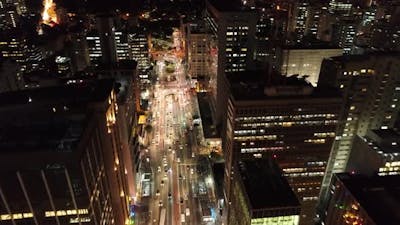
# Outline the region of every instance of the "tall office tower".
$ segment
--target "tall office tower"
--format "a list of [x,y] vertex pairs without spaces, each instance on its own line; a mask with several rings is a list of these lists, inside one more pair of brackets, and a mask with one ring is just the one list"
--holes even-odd
[[1,206],[0,211],[0,224],[41,224],[45,225],[56,224],[127,224],[129,220],[131,199],[134,193],[130,192],[128,179],[132,171],[129,152],[120,146],[126,141],[120,134],[121,119],[119,120],[114,84],[113,80],[95,80],[97,81],[55,87],[5,93],[0,95],[1,131],[1,155],[0,159],[2,167],[0,179]]
[[8,59],[13,60],[20,65],[20,70],[28,72],[37,68],[41,60],[43,60],[43,56],[41,52],[38,47],[33,44],[28,44],[26,37],[25,37],[14,30],[9,30],[6,32],[2,32],[0,36],[0,54],[4,59]]
[[398,216],[398,212],[400,209],[400,200],[398,196],[400,185],[400,176],[370,177],[359,175],[353,175],[346,173],[341,174],[336,174],[330,186],[330,196],[326,219],[325,219],[323,224],[330,225],[364,224],[373,225],[395,225],[400,224],[400,220]]
[[332,40],[333,30],[333,24],[337,23],[336,22],[336,20],[335,15],[326,10],[323,10],[320,16],[320,19],[318,23],[317,38],[318,39],[324,41],[329,42]]
[[373,5],[369,7],[365,9],[364,8],[362,19],[362,23],[365,27],[365,25],[369,25],[373,23],[376,19],[377,7],[376,5]]
[[233,192],[231,203],[227,205],[228,209],[228,224],[231,225],[270,224],[283,224],[298,225],[300,216],[300,204],[296,196],[289,185],[286,179],[282,175],[279,168],[273,160],[269,159],[258,159],[256,160],[244,160],[238,162],[238,170],[235,174],[235,178],[232,182]]
[[354,40],[357,32],[358,24],[359,26],[360,22],[358,19],[351,16],[352,17],[347,17],[341,18],[333,25],[332,42],[336,44],[343,49],[343,54],[351,54],[353,49],[354,49]]
[[148,70],[150,66],[149,54],[149,50],[147,34],[145,29],[140,27],[136,27],[136,28],[128,32],[128,42],[130,53],[130,58],[135,60],[138,64],[138,69],[139,77],[142,81],[143,82],[150,82],[149,77],[149,72]]
[[[399,51],[400,49],[400,23],[394,24],[391,23],[383,20],[379,21],[377,21],[374,25],[371,30],[370,45],[369,47],[375,50],[377,49],[383,51]],[[399,10],[400,12],[400,7]]]
[[286,77],[278,75],[268,77],[265,73],[249,71],[227,74],[227,79],[223,89],[227,94],[226,124],[223,137],[223,145],[225,160],[224,195],[229,204],[233,192],[232,185],[236,162],[244,158],[253,159],[268,156],[273,158],[279,165],[293,190],[296,194],[301,204],[301,211],[300,224],[312,224],[315,213],[315,209],[323,176],[325,171],[335,133],[342,101],[337,89],[313,87],[304,81],[293,77]]
[[223,104],[218,104],[223,97],[222,95],[223,89],[222,82],[224,74],[228,72],[244,71],[253,67],[254,54],[256,41],[255,42],[256,26],[258,18],[256,11],[248,8],[237,1],[228,1],[210,0],[206,2],[206,18],[209,24],[211,30],[217,43],[218,58],[217,73],[217,93],[213,93],[217,103],[217,122],[220,123],[222,118]]
[[188,72],[192,79],[193,83],[193,87],[199,92],[209,91],[209,85],[211,72],[210,67],[211,61],[210,34],[206,32],[205,27],[200,24],[196,24],[192,23],[187,26],[186,39],[186,48],[188,52]]
[[400,175],[400,134],[398,131],[391,129],[370,130],[367,135],[363,137],[357,135],[354,140],[352,149],[349,158],[346,170],[346,172],[357,174],[361,174],[369,176],[380,175],[378,176],[396,175]]
[[276,44],[286,44],[288,37],[287,32],[288,28],[289,14],[290,9],[289,6],[282,5],[275,3],[276,5],[268,3],[266,3],[257,6],[259,17],[256,26],[256,39],[257,43],[256,48],[256,58],[257,62],[267,62],[270,58],[274,56],[273,49]]
[[93,30],[86,35],[86,39],[88,50],[89,60],[91,65],[99,65],[100,61],[101,63],[102,55],[100,40],[100,37],[97,31]]
[[96,26],[100,40],[101,52],[102,53],[101,58],[103,63],[113,63],[117,62],[116,42],[115,33],[115,28],[113,19],[112,15],[108,15],[107,14],[103,15],[96,15]]
[[303,46],[299,44],[299,45],[285,47],[281,49],[282,53],[278,54],[281,58],[279,63],[278,68],[280,68],[282,74],[289,76],[296,74],[300,76],[307,76],[306,80],[310,82],[313,86],[317,86],[322,61],[326,58],[342,55],[343,51],[341,48],[331,46],[326,43],[316,43],[308,46],[306,45]]
[[325,177],[321,189],[321,197],[322,205],[328,190],[328,186],[333,173],[339,173],[345,170],[352,146],[353,140],[356,135],[365,136],[368,130],[393,127],[397,117],[400,106],[399,102],[400,96],[400,87],[399,83],[400,79],[400,58],[398,53],[373,53],[359,56],[354,55],[334,57],[323,61],[321,68],[318,85],[322,87],[332,85],[341,89],[344,103],[344,109],[341,118],[335,142],[333,146]]
[[307,25],[307,21],[310,17],[310,3],[307,1],[301,0],[303,1],[297,1],[294,6],[293,10],[294,17],[293,15],[290,27],[290,31],[294,33],[294,41],[298,43],[300,43],[306,33]]
[[353,7],[352,0],[330,0],[328,9],[329,9],[330,12],[340,16],[346,16],[350,15]]
[[[90,36],[86,37],[82,34],[72,34],[71,37],[72,47],[70,55],[73,71],[81,71],[85,69],[86,67],[90,65],[90,60],[89,53],[88,42],[86,39]],[[93,53],[94,54],[96,54],[96,36],[95,35],[90,37],[92,45],[92,57],[94,57]]]
[[115,41],[117,58],[118,62],[120,60],[126,60],[131,59],[130,56],[130,51],[128,41],[128,37],[125,31],[115,31]]

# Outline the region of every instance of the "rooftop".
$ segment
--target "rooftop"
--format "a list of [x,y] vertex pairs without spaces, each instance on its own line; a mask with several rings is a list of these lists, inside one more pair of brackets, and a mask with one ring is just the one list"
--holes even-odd
[[206,138],[215,138],[219,137],[217,129],[213,120],[212,115],[211,108],[209,102],[210,102],[209,98],[206,93],[197,93],[197,97],[200,111],[202,124],[204,136]]
[[394,57],[400,57],[400,53],[398,52],[379,51],[375,51],[377,52],[372,52],[364,54],[358,55],[346,55],[330,57],[329,59],[334,61],[339,62],[345,63],[349,61],[366,61],[370,59],[370,57],[383,57],[387,58]]
[[84,103],[102,101],[106,100],[114,86],[114,80],[110,79],[104,79],[100,80],[88,80],[80,82],[68,84],[61,86],[57,86],[34,89],[30,89],[12,92],[2,93],[0,95],[0,113],[3,111],[4,107],[23,106],[30,106],[34,105],[41,106],[45,104],[68,103]]
[[369,131],[366,137],[365,137],[370,147],[379,152],[386,153],[395,153],[399,154],[400,152],[400,133],[392,129],[380,129],[378,130],[373,130]]
[[352,194],[373,221],[378,225],[396,225],[400,224],[400,214],[398,213],[400,210],[400,175],[392,176],[384,176],[368,177],[360,175],[352,175],[345,173],[343,174],[337,174],[337,176]]
[[261,159],[257,160],[240,161],[238,167],[245,190],[250,202],[252,210],[256,210],[285,207],[299,207],[300,203],[286,180],[282,175],[277,165],[270,159]]
[[340,97],[340,92],[335,88],[326,88],[314,87],[308,82],[304,78],[300,78],[294,75],[295,76],[286,77],[279,74],[269,74],[263,71],[246,71],[242,72],[228,73],[226,75],[233,96],[237,101],[254,100],[281,99],[303,99],[305,96],[314,98],[333,97]]
[[88,82],[78,83],[61,86],[11,92],[4,93],[0,94],[0,154],[8,153],[27,152],[70,152],[76,149],[91,112],[88,109],[89,104],[95,102],[105,102],[110,94],[114,84],[114,80],[97,80]]

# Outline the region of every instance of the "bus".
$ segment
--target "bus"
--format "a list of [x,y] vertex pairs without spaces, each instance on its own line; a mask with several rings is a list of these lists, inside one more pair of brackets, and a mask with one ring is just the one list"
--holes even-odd
[[160,215],[159,225],[165,225],[166,217],[166,208],[162,208]]

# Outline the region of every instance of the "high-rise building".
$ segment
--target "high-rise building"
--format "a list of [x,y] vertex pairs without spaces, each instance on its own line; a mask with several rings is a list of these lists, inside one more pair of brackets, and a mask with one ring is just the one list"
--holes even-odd
[[100,40],[100,36],[99,36],[97,31],[93,30],[86,35],[86,39],[88,50],[89,60],[91,65],[97,65],[101,62],[102,54]]
[[307,27],[307,21],[310,17],[310,3],[307,1],[296,1],[293,8],[294,12],[293,11],[294,15],[292,18],[290,30],[291,28],[293,33],[294,31],[294,38],[296,42],[300,43],[306,33]]
[[329,2],[329,6],[328,8],[331,13],[342,16],[350,15],[352,10],[353,6],[352,0],[332,0]]
[[359,175],[353,175],[346,173],[341,174],[335,174],[330,186],[330,195],[328,207],[325,213],[326,217],[323,222],[327,225],[340,225],[357,224],[380,225],[396,225],[400,223],[400,219],[397,212],[400,210],[400,200],[398,196],[400,185],[400,176],[396,175],[392,176],[377,177],[370,177]]
[[188,24],[186,36],[187,34],[186,40],[188,55],[188,72],[194,82],[194,86],[197,91],[208,91],[211,71],[210,70],[211,59],[210,54],[210,34],[207,33],[204,27],[199,24]]
[[128,42],[130,53],[130,58],[138,62],[138,73],[139,77],[142,81],[143,82],[150,82],[149,79],[149,71],[148,71],[150,67],[149,52],[148,40],[146,31],[143,28],[137,27],[135,29],[128,32]]
[[96,15],[96,26],[98,34],[100,39],[101,53],[102,53],[101,58],[103,63],[113,63],[117,62],[118,58],[117,57],[117,50],[116,35],[115,33],[116,29],[114,25],[114,22],[113,17],[114,16],[105,14],[106,15]]
[[[72,34],[71,37],[72,47],[70,55],[72,67],[73,71],[82,71],[90,65],[91,61],[89,54],[88,42],[91,42],[91,52],[92,58],[93,60],[99,57],[94,55],[96,54],[101,54],[96,48],[98,43],[96,43],[97,38],[96,40],[96,35],[85,37],[85,35],[81,34]],[[86,39],[90,39],[91,40],[86,40]]]
[[132,172],[131,160],[129,151],[122,147],[126,141],[121,135],[120,128],[122,122],[118,114],[121,113],[117,107],[116,93],[114,89],[114,80],[99,80],[94,81],[53,87],[22,91],[4,93],[0,95],[1,130],[0,157],[2,167],[0,179],[1,206],[0,211],[0,224],[70,224],[74,223],[97,224],[127,224],[130,219],[130,206],[134,194],[130,188]]
[[326,175],[321,189],[321,202],[326,198],[322,197],[327,193],[327,189],[332,173],[339,173],[345,170],[352,146],[353,140],[356,135],[365,136],[368,130],[392,128],[396,120],[400,106],[399,101],[400,97],[399,72],[400,71],[399,62],[400,58],[398,53],[372,53],[365,55],[354,55],[333,57],[329,59],[325,59],[322,64],[318,84],[320,86],[334,86],[341,89],[344,103],[344,107],[335,141],[327,168]]
[[290,185],[301,203],[301,211],[300,224],[312,224],[320,187],[327,163],[334,138],[342,101],[337,89],[321,88],[314,88],[303,80],[294,77],[274,76],[258,72],[248,71],[244,72],[227,74],[227,79],[223,90],[227,93],[227,114],[225,118],[226,123],[223,136],[223,147],[225,158],[225,198],[229,203],[232,192],[231,184],[235,169],[235,163],[239,160],[244,158],[253,159],[268,156],[274,159],[282,170]]
[[352,17],[348,17],[344,18],[339,18],[335,24],[333,24],[332,33],[332,42],[333,42],[343,49],[343,54],[351,54],[353,49],[354,49],[354,41],[357,31],[358,26],[360,22],[357,18]]
[[[216,41],[218,54],[217,77],[217,93],[213,93],[217,103],[223,98],[221,94],[223,86],[221,86],[223,79],[224,73],[243,71],[253,67],[253,65],[256,43],[255,39],[256,31],[256,26],[258,18],[257,11],[250,8],[238,1],[224,1],[210,0],[206,2],[206,17],[209,26]],[[219,103],[217,105],[217,120],[220,124],[223,109]]]
[[33,44],[29,44],[26,37],[18,32],[14,30],[9,30],[6,32],[2,32],[0,36],[0,54],[3,58],[12,60],[18,63],[20,66],[21,71],[26,71],[28,72],[37,68],[41,60],[43,60],[43,55],[39,48]]
[[247,160],[239,161],[237,167],[238,171],[235,173],[235,177],[232,182],[233,195],[231,199],[231,204],[227,204],[228,210],[228,225],[237,225],[264,224],[268,225],[279,224],[283,224],[298,225],[300,217],[300,204],[296,196],[289,185],[285,177],[283,177],[278,166],[270,159],[258,159],[256,160]]
[[128,37],[126,32],[122,31],[115,31],[115,38],[116,48],[117,60],[126,60],[131,59],[130,56],[130,52],[128,42]]

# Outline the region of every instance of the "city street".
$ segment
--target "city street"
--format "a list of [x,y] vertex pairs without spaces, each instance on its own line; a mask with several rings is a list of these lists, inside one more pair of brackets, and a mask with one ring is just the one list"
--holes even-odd
[[[190,224],[210,224],[211,216],[209,206],[214,198],[213,193],[207,194],[203,177],[199,175],[197,163],[198,162],[197,147],[198,141],[193,128],[193,115],[198,114],[197,109],[194,105],[196,96],[190,88],[190,81],[186,79],[184,67],[175,53],[164,53],[157,62],[155,70],[159,79],[154,88],[154,98],[151,105],[152,118],[151,122],[153,138],[146,150],[143,168],[142,175],[139,187],[140,193],[140,201],[142,205],[148,205],[148,212],[142,216],[139,224],[154,224],[167,225]],[[205,218],[202,208],[208,213]],[[180,41],[174,40],[174,45]],[[174,35],[177,39],[180,35]]]

